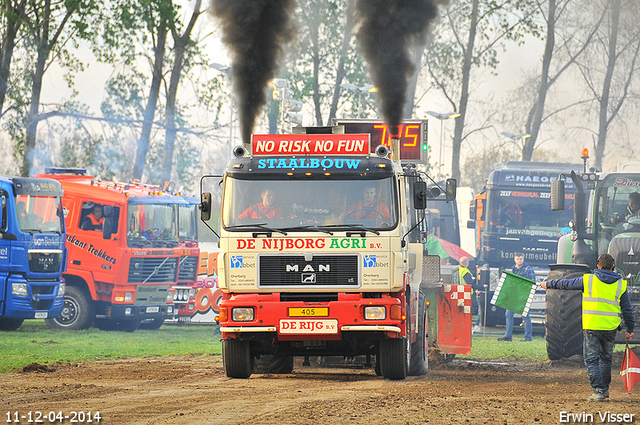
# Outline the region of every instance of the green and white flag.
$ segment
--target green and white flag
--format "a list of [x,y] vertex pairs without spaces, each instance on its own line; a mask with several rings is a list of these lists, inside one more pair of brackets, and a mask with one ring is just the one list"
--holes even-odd
[[491,301],[492,304],[523,316],[527,316],[536,290],[536,282],[507,271],[503,271]]

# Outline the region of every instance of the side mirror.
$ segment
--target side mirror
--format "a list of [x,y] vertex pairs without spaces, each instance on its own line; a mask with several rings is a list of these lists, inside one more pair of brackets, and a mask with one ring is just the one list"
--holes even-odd
[[457,183],[456,179],[450,178],[446,180],[446,201],[455,201],[456,197],[457,189]]
[[551,182],[551,191],[550,195],[551,205],[551,211],[556,211],[565,210],[565,191],[564,180],[559,179]]
[[103,239],[111,239],[112,234],[117,232],[114,228],[114,222],[115,224],[114,215],[114,210],[113,206],[106,205],[103,208],[104,219],[103,224]]
[[420,210],[425,210],[427,203],[427,187],[426,182],[422,181],[416,181],[413,186],[414,200],[414,205],[415,209]]
[[201,221],[209,221],[211,217],[212,196],[211,193],[206,192],[201,194],[201,203],[199,204],[199,208],[201,212]]

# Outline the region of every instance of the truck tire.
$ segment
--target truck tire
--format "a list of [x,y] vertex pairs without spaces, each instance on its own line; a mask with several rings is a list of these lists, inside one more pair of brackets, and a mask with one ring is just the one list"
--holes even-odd
[[379,354],[380,368],[382,376],[387,379],[394,380],[402,380],[406,378],[408,374],[409,358],[411,349],[408,338],[387,338],[380,341]]
[[548,289],[546,295],[546,324],[545,322],[547,354],[550,360],[557,360],[578,354],[582,354],[583,348],[582,325],[582,314],[581,305],[582,293],[579,291],[560,290]]
[[426,329],[427,312],[426,309],[426,295],[420,290],[418,300],[418,304],[419,308],[418,313],[418,334],[416,342],[411,344],[411,351],[409,375],[416,376],[426,375],[428,372],[428,337]]
[[0,318],[0,331],[14,331],[18,329],[23,323],[25,319],[7,318]]
[[76,330],[89,328],[95,319],[95,313],[92,300],[87,290],[73,286],[67,286],[65,293],[63,304],[63,309],[60,317],[45,320],[47,326],[52,329],[61,329]]
[[250,351],[250,345],[248,341],[243,341],[236,339],[223,339],[222,344],[222,350],[223,364],[226,376],[232,378],[240,378],[245,379],[251,376],[253,369],[253,357]]

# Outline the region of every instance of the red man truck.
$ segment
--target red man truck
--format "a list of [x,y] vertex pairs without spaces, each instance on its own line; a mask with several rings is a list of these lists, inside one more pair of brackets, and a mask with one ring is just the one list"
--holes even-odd
[[[218,319],[222,333],[224,367],[228,377],[247,378],[252,374],[254,359],[267,355],[273,356],[278,367],[271,372],[288,373],[293,369],[293,356],[376,356],[376,372],[389,379],[403,379],[408,375],[426,374],[428,368],[427,293],[439,281],[439,257],[424,255],[421,225],[427,198],[445,198],[440,191],[428,191],[422,174],[411,164],[401,164],[396,147],[377,146],[373,154],[368,134],[297,134],[293,135],[254,135],[250,152],[241,146],[236,148],[223,176],[204,176],[201,181],[203,222],[210,220],[212,191],[223,183],[219,255],[217,259],[219,286],[223,292]],[[470,335],[470,291],[468,313],[457,328],[461,335]],[[455,181],[450,181],[446,193],[447,200],[455,199]],[[467,309],[455,300],[453,309]],[[465,298],[464,289],[455,297]]]

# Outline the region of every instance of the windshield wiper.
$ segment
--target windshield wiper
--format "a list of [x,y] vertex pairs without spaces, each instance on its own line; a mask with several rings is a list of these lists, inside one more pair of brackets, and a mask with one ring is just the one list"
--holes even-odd
[[287,234],[284,229],[279,229],[267,227],[267,223],[257,223],[253,224],[248,224],[236,225],[227,227],[227,229],[232,230],[242,229],[246,229],[250,230],[257,229],[263,230],[269,232],[275,232],[280,233],[286,236]]
[[306,225],[301,225],[303,226],[288,227],[282,230],[291,231],[296,231],[305,230],[316,231],[326,233],[330,235],[334,234],[325,227],[331,227],[333,226],[328,226]]
[[[373,233],[377,235],[380,235],[380,231],[379,231],[375,229],[366,227],[365,228],[363,224],[344,224],[340,225],[334,225],[331,227],[339,228],[339,230],[352,230],[355,232],[369,232]],[[351,236],[349,232],[347,232],[347,236]]]

